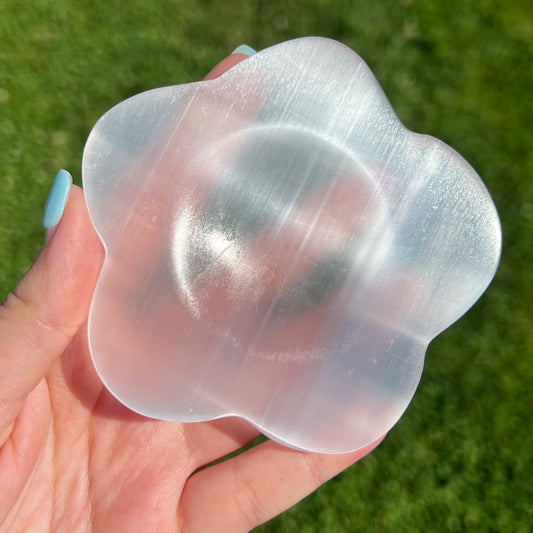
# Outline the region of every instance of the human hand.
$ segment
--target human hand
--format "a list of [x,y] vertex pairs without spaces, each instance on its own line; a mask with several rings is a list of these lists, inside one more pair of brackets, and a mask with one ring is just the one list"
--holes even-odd
[[[176,531],[246,531],[280,513],[314,490],[321,484],[369,452],[377,443],[347,455],[320,455],[294,451],[270,441],[261,443],[236,457],[203,469],[199,469],[239,449],[257,437],[259,432],[243,420],[231,418],[193,424],[171,423],[144,418],[123,406],[104,388],[93,367],[87,345],[86,326],[89,304],[103,258],[103,249],[90,223],[81,188],[74,186],[63,188],[67,202],[59,222],[48,230],[46,242],[34,264],[0,308],[0,531],[7,531]],[[216,77],[247,56],[235,53],[215,68],[207,77]]]

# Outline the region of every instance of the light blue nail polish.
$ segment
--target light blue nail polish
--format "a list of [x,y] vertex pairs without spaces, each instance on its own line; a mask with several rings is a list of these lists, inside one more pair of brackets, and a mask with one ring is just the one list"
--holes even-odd
[[257,53],[257,51],[250,46],[246,44],[241,44],[233,51],[231,55],[239,53],[251,56]]
[[46,201],[43,215],[42,224],[45,230],[50,229],[57,225],[61,218],[67,201],[72,182],[72,177],[68,171],[62,169],[57,174],[55,178]]

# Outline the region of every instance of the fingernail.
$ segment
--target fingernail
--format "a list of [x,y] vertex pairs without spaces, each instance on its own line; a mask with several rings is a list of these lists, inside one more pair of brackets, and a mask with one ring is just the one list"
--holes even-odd
[[45,230],[49,230],[55,227],[59,222],[62,216],[68,197],[72,182],[72,177],[68,171],[62,169],[57,174],[55,178],[46,201],[43,214],[42,223]]
[[250,46],[246,44],[241,44],[233,51],[231,55],[236,54],[244,54],[248,56],[252,56],[258,52]]

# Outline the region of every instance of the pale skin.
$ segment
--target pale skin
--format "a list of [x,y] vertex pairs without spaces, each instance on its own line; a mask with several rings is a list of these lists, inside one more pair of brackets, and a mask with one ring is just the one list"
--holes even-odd
[[[193,424],[170,423],[145,418],[120,405],[104,388],[92,365],[86,341],[86,322],[91,298],[103,259],[103,250],[89,220],[81,188],[73,186],[63,216],[56,228],[48,232],[46,242],[33,265],[0,308],[0,531],[103,531],[124,532],[139,531],[245,532],[284,511],[372,450],[379,441],[353,453],[342,455],[322,455],[299,452],[267,440],[232,459],[198,471],[202,467],[239,449],[257,437],[259,432],[246,422],[232,418]],[[222,61],[206,78],[214,78],[247,56],[235,54]]]

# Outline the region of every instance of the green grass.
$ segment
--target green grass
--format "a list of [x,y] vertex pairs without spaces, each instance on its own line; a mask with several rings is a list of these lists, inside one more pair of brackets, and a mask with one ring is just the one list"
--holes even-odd
[[197,80],[242,41],[259,49],[301,35],[321,35],[338,39],[357,51],[371,66],[403,122],[411,129],[439,137],[462,153],[481,174],[498,207],[503,226],[504,248],[500,269],[488,292],[465,317],[431,344],[421,385],[407,412],[377,451],[292,509],[258,530],[266,532],[361,532],[464,531],[526,532],[533,523],[532,457],[533,357],[532,323],[533,231],[533,7],[529,0],[495,1],[362,0],[232,1],[173,1],[1,0],[0,17],[0,300],[6,295],[33,260],[44,238],[40,225],[42,207],[55,172],[62,167],[71,169],[78,184],[81,152],[90,127],[103,112],[122,99],[148,88]]

